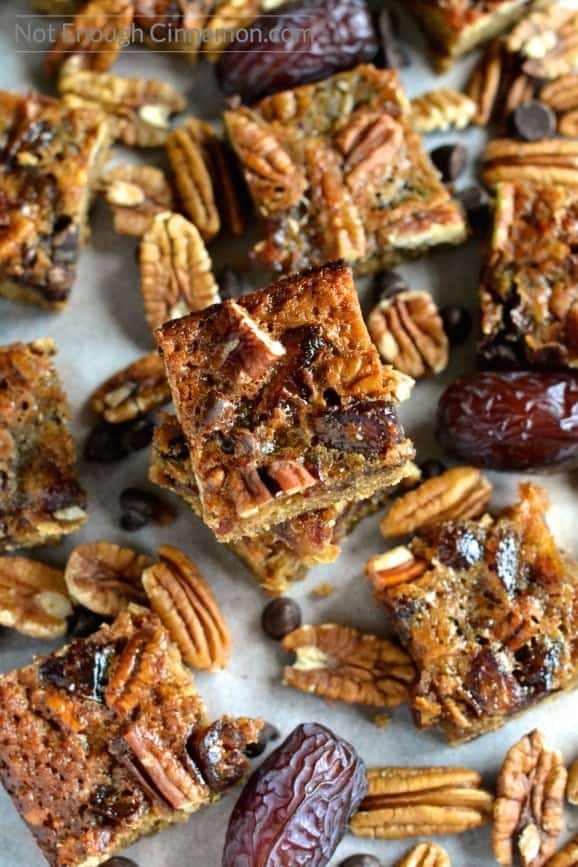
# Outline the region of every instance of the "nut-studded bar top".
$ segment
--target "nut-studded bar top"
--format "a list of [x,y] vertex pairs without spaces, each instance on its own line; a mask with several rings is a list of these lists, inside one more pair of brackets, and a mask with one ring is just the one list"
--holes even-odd
[[406,476],[413,449],[397,418],[396,405],[409,394],[411,379],[383,366],[365,328],[350,268],[340,261],[284,279],[263,290],[167,323],[156,332],[179,420],[190,451],[191,469],[197,484],[203,518],[220,540],[227,541],[255,533],[302,513],[341,501],[362,499]]

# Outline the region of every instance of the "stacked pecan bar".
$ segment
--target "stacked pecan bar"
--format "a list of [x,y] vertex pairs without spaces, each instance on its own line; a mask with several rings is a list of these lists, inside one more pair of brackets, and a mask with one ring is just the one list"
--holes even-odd
[[81,527],[86,521],[86,496],[78,481],[74,443],[68,426],[69,408],[53,362],[56,351],[53,341],[45,339],[28,344],[17,343],[0,348],[0,553],[53,542]]
[[152,478],[182,495],[221,541],[231,542],[271,592],[277,592],[308,563],[332,560],[338,553],[337,543],[345,528],[379,503],[384,491],[411,473],[413,449],[397,418],[397,403],[408,395],[410,380],[381,365],[362,318],[350,268],[340,261],[281,281],[261,291],[164,324],[157,333],[179,422],[167,418],[156,435]]
[[202,699],[160,620],[149,611],[135,606],[120,614],[114,623],[20,670],[0,677],[0,778],[52,867],[95,867],[143,835],[153,833],[187,817],[240,779],[247,770],[245,747],[256,739],[262,723],[225,717],[209,724]]
[[464,218],[424,151],[419,135],[412,129],[410,108],[395,71],[362,65],[349,72],[339,74],[318,83],[275,94],[251,108],[244,107],[225,113],[225,122],[231,142],[239,158],[256,208],[263,222],[265,238],[254,250],[259,261],[268,267],[289,272],[339,258],[349,261],[358,273],[372,272],[441,243],[458,244],[466,238]]
[[54,309],[64,307],[74,281],[79,250],[86,231],[86,220],[92,189],[107,155],[109,142],[108,127],[101,114],[83,109],[65,109],[58,101],[35,94],[24,96],[0,92],[0,295]]

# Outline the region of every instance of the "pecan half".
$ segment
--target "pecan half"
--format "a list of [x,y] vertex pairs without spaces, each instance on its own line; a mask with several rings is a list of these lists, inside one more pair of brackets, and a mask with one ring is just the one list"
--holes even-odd
[[216,137],[211,126],[191,117],[183,126],[173,131],[167,141],[167,152],[174,179],[174,183],[185,213],[195,225],[205,241],[209,241],[218,234],[220,227],[220,219],[215,200],[215,195],[207,156],[206,143],[210,136]]
[[506,41],[507,50],[518,53],[521,57],[526,59],[523,65],[524,72],[536,78],[546,78],[551,79],[573,72],[578,62],[578,14],[569,7],[552,6],[543,12],[538,11],[524,17],[514,29]]
[[123,718],[127,718],[148,693],[157,679],[161,661],[167,654],[169,647],[168,634],[156,618],[152,622],[148,622],[133,634],[109,668],[107,685],[104,694],[104,700],[107,707],[115,711]]
[[548,105],[557,112],[567,111],[578,108],[578,74],[571,74],[573,75],[562,76],[544,85],[540,92],[540,100]]
[[414,580],[422,576],[427,571],[427,565],[425,561],[415,557],[407,546],[398,546],[380,555],[376,555],[368,560],[366,567],[366,572],[377,593],[391,587]]
[[152,410],[159,408],[171,401],[171,396],[162,360],[156,351],[139,359],[108,378],[93,394],[90,399],[90,408],[110,424],[119,424],[145,415]]
[[543,184],[578,184],[578,142],[555,139],[529,143],[524,143],[517,140],[497,139],[488,144],[483,156],[484,164],[482,178],[485,183],[492,186],[501,181],[527,182]]
[[102,176],[99,182],[99,188],[105,200],[113,212],[115,231],[120,234],[141,237],[149,227],[152,220],[157,214],[172,209],[174,204],[172,190],[164,173],[159,169],[152,166],[121,165],[112,169]]
[[134,16],[134,3],[130,0],[91,0],[84,4],[72,22],[72,27],[63,28],[47,56],[46,65],[50,74],[55,74],[63,64],[72,58],[78,61],[78,68],[99,71],[105,71],[113,65],[119,54],[122,40],[131,27]]
[[387,114],[362,109],[355,112],[348,121],[339,131],[335,137],[335,142],[343,157],[344,180],[354,197],[359,198],[362,193],[372,196],[376,181],[381,185],[388,176],[394,176],[393,168],[400,157],[401,150],[404,145],[403,127]]
[[449,343],[436,305],[429,293],[422,291],[407,290],[389,298],[382,299],[371,312],[367,321],[368,330],[383,360],[393,365],[402,372],[414,378],[419,378],[443,371],[448,364]]
[[567,799],[570,804],[578,805],[578,759],[576,759],[570,766],[568,770],[568,776],[566,792]]
[[181,653],[185,662],[195,669],[204,670],[215,670],[224,668],[229,659],[231,642],[229,634],[217,602],[208,586],[194,564],[177,549],[170,546],[161,546],[158,550],[160,562],[147,569],[143,575],[143,584],[152,607],[158,614]]
[[188,812],[207,801],[210,793],[208,787],[198,774],[192,774],[169,748],[165,746],[157,735],[147,730],[141,722],[133,722],[122,738],[136,760],[136,767],[159,797],[173,810],[184,810]]
[[167,212],[156,216],[141,242],[140,253],[141,289],[148,323],[153,330],[168,320],[184,316],[191,312],[203,309],[220,300],[219,289],[212,271],[212,263],[202,239],[196,227],[180,215]]
[[383,839],[400,839],[408,837],[444,834],[458,834],[491,822],[493,800],[492,795],[481,788],[481,778],[477,772],[463,768],[441,767],[387,767],[368,770],[368,793],[361,806],[360,812],[351,820],[350,829],[356,836]]
[[572,839],[549,860],[548,861],[546,867],[578,867],[578,836]]
[[150,558],[123,547],[107,542],[97,542],[78,545],[72,552],[68,560],[65,571],[65,580],[69,593],[74,600],[89,610],[101,615],[115,617],[131,603],[145,603],[146,599],[141,580],[142,572],[153,562]]
[[352,628],[335,624],[324,624],[315,626],[305,626],[292,632],[284,638],[282,644],[285,650],[297,653],[295,663],[284,668],[284,683],[297,689],[332,700],[382,707],[396,706],[407,700],[409,688],[415,678],[415,669],[405,651],[388,641]]
[[235,301],[229,300],[223,305],[228,317],[228,326],[223,344],[223,350],[221,362],[223,378],[237,382],[245,397],[251,398],[258,394],[264,379],[279,360],[286,355],[286,350],[282,343],[270,337],[264,329],[260,327],[244,308]]
[[426,842],[417,845],[410,850],[398,863],[395,867],[451,867],[450,859],[445,850],[436,843]]
[[574,138],[578,136],[578,109],[574,109],[574,110],[566,112],[559,117],[557,128],[559,135],[567,137]]
[[476,103],[470,96],[450,88],[439,88],[422,94],[412,99],[410,104],[411,110],[411,122],[417,132],[424,134],[435,132],[444,132],[453,129],[461,130],[469,126],[477,115],[478,107]]
[[63,572],[42,563],[21,557],[0,557],[0,626],[10,627],[28,636],[47,639],[59,637],[66,632],[66,620],[72,613],[72,608],[66,587]]
[[466,88],[466,94],[478,107],[474,118],[476,123],[481,126],[486,126],[494,115],[504,75],[504,57],[502,44],[500,40],[493,40],[486,48],[474,70]]
[[215,10],[205,25],[207,35],[204,42],[204,51],[209,61],[216,62],[226,47],[233,39],[238,29],[247,27],[255,20],[262,8],[262,0],[225,0],[217,5]]
[[509,750],[500,771],[497,786],[492,839],[494,855],[500,865],[512,865],[516,853],[525,867],[541,867],[554,852],[563,826],[563,805],[567,774],[559,751],[547,749],[542,734],[537,729],[524,737]]
[[270,128],[256,120],[249,108],[225,113],[225,121],[232,145],[242,165],[246,180],[255,201],[261,203],[261,216],[267,217],[279,211],[285,211],[298,204],[307,187],[307,180],[303,172],[286,151]]
[[131,78],[90,71],[77,71],[75,63],[68,61],[59,80],[59,91],[64,104],[72,108],[83,107],[98,109],[106,114],[113,137],[132,147],[160,147],[166,142],[169,132],[171,116],[184,110],[185,103],[181,95],[170,85],[162,81]]
[[493,486],[481,473],[478,468],[463,466],[453,468],[436,477],[424,481],[416,488],[407,492],[395,502],[381,521],[380,528],[385,538],[393,538],[433,528],[446,521],[461,521],[477,517],[484,513],[491,497]]

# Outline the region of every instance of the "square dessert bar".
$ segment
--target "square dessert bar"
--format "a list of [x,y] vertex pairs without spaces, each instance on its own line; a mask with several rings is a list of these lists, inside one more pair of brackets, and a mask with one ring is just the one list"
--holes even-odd
[[270,96],[252,108],[242,107],[224,114],[228,135],[240,161],[256,209],[263,221],[265,238],[255,249],[256,258],[265,266],[289,272],[339,258],[349,261],[358,273],[372,272],[443,243],[459,244],[467,237],[463,214],[442,183],[411,124],[409,106],[396,72],[363,65],[327,80]]
[[[415,664],[419,674],[410,702],[416,723],[421,728],[441,726],[452,744],[466,741],[501,726],[511,716],[546,697],[574,686],[578,678],[578,564],[560,552],[543,518],[549,503],[543,490],[527,482],[520,486],[521,500],[492,519],[488,514],[478,521],[446,522],[430,533],[411,541],[404,565],[397,565],[397,573],[376,570],[371,573],[377,593],[392,618],[394,628]],[[409,580],[396,584],[406,572]]]
[[363,320],[350,268],[339,262],[281,280],[266,289],[166,323],[156,332],[178,418],[189,449],[192,474],[197,485],[203,519],[221,542],[254,535],[304,512],[324,508],[338,502],[363,499],[403,478],[414,451],[397,418],[397,403],[408,396],[412,380],[382,365]]
[[[275,596],[283,594],[292,583],[305,577],[309,567],[319,563],[333,562],[340,553],[339,544],[360,520],[383,507],[391,495],[391,489],[387,489],[366,500],[349,503],[342,503],[319,510],[307,512],[252,537],[244,537],[228,544],[255,576],[265,591]],[[197,515],[201,513],[197,486],[192,478],[188,448],[177,419],[166,414],[155,431],[152,450],[152,461],[149,476],[150,480],[184,499]]]
[[107,155],[109,142],[107,124],[101,115],[84,109],[65,109],[58,101],[35,94],[23,96],[0,91],[0,295],[54,309],[64,307],[75,278],[79,249],[84,237],[92,188]]
[[65,394],[54,366],[55,346],[51,340],[46,339],[27,344],[19,343],[0,347],[0,553],[58,541],[63,536],[80,528],[86,521],[86,495],[78,481],[74,442],[68,426],[70,413]]
[[553,0],[409,0],[409,7],[414,13],[419,23],[430,37],[436,51],[436,61],[442,69],[461,56],[486,41],[499,35],[533,9],[547,7]]
[[133,607],[97,632],[0,679],[0,778],[51,867],[96,867],[144,834],[151,834],[190,815],[244,775],[248,768],[243,749],[258,736],[259,723],[222,718],[209,725],[202,700],[160,620],[148,610]]
[[496,188],[495,222],[492,240],[487,255],[481,284],[482,338],[479,350],[481,362],[490,366],[525,367],[529,365],[578,368],[578,187],[563,186],[499,183]]

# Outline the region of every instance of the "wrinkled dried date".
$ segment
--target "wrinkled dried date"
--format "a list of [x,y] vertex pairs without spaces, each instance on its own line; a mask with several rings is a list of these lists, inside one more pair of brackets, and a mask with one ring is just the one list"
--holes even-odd
[[101,647],[93,644],[89,641],[80,640],[72,643],[62,655],[49,657],[40,665],[40,677],[46,683],[80,697],[99,702],[103,701],[104,690],[107,682],[108,669],[111,658],[114,654],[114,648],[110,646]]
[[[222,54],[217,67],[217,76],[226,95],[239,95],[245,102],[253,102],[269,94],[319,80],[372,59],[378,51],[376,35],[364,0],[344,0],[338,4],[330,0],[307,0],[285,6],[274,15],[266,14],[252,23],[251,32],[259,35],[252,39],[236,39]],[[277,34],[282,31],[291,36],[280,42]]]
[[532,372],[483,372],[462,377],[447,388],[440,400],[437,419],[437,437],[450,453],[472,464],[498,470],[516,470],[535,471],[578,466],[578,376],[572,374]]
[[399,442],[402,438],[402,433],[393,404],[383,401],[354,400],[345,408],[336,407],[313,419],[313,426],[318,440],[327,447],[347,451],[370,455],[374,454],[376,450],[382,450],[385,445],[391,442]]
[[269,867],[284,867],[288,864],[306,864],[310,867],[322,867],[328,863],[342,836],[349,818],[358,808],[366,792],[367,786],[365,767],[350,745],[317,722],[299,725],[249,779],[232,813],[227,832],[222,867],[237,867],[241,864],[265,864]]

